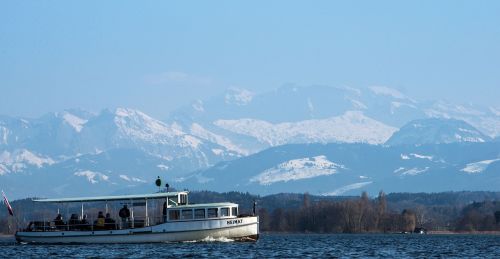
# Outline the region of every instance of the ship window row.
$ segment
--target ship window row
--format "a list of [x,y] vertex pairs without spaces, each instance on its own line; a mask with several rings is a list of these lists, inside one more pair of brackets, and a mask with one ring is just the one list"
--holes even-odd
[[237,216],[238,212],[238,207],[224,207],[222,208],[217,208],[185,209],[169,209],[168,216],[169,220],[185,220],[198,219],[213,218],[222,217]]

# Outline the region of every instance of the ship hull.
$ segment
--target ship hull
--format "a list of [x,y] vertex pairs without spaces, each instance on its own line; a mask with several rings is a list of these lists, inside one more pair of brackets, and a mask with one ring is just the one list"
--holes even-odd
[[84,231],[29,231],[16,233],[16,239],[18,242],[33,243],[82,243],[86,244],[125,243],[150,243],[169,242],[198,241],[224,239],[247,241],[253,241],[258,239],[259,233],[259,221],[258,217],[244,217],[242,218],[202,220],[169,222],[153,226],[140,228],[116,230]]

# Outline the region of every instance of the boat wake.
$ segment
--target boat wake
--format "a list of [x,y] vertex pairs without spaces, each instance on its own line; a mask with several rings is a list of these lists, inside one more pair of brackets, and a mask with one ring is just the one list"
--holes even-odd
[[235,240],[228,238],[224,237],[220,237],[216,238],[209,236],[208,236],[200,240],[195,240],[187,241],[183,241],[183,243],[196,243],[201,242],[199,243],[206,242],[224,242],[222,243],[229,242],[234,242]]

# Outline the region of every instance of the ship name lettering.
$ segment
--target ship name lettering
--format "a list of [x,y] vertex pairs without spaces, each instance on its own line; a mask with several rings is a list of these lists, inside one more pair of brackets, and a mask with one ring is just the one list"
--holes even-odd
[[240,224],[244,221],[241,219],[238,219],[234,220],[227,220],[227,224],[230,225],[236,224]]

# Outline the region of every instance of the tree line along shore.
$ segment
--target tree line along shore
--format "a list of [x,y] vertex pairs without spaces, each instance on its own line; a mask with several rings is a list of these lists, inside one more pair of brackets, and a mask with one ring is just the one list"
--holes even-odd
[[[246,214],[252,213],[254,200],[257,205],[256,211],[260,218],[260,231],[265,232],[326,233],[410,233],[418,229],[437,234],[466,233],[487,233],[496,234],[500,233],[500,192],[469,191],[457,192],[425,193],[395,193],[385,194],[382,190],[376,197],[369,197],[365,191],[359,196],[319,196],[307,194],[286,193],[264,196],[253,195],[249,193],[235,192],[220,193],[208,191],[192,191],[190,195],[190,202],[195,203],[230,201],[240,204],[240,212]],[[38,205],[34,210],[32,199],[22,199],[11,202],[15,215],[10,217],[6,209],[0,209],[0,234],[13,234],[15,230],[26,226],[30,220],[39,215],[55,215],[59,207],[53,204]],[[79,210],[79,204],[67,205],[62,211],[69,213]],[[101,204],[95,204],[94,208],[89,208],[89,213],[97,213]]]

